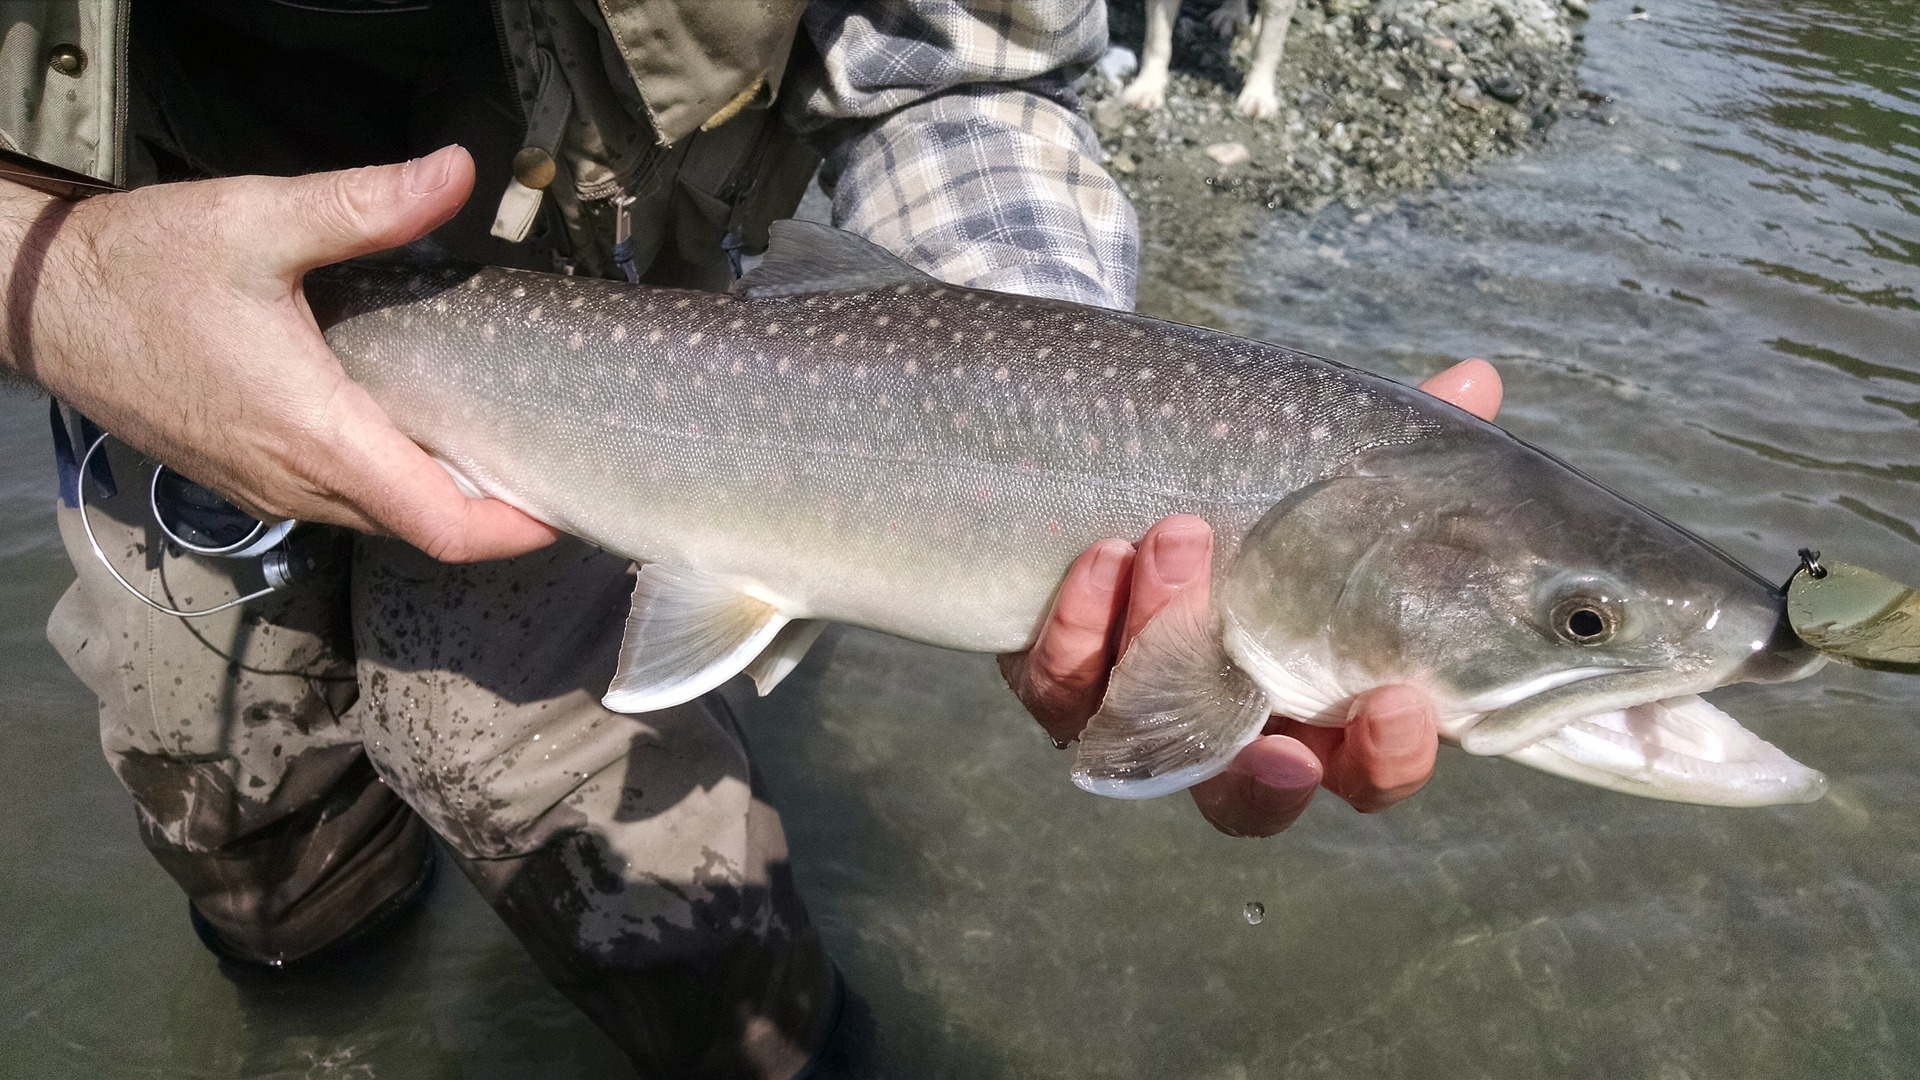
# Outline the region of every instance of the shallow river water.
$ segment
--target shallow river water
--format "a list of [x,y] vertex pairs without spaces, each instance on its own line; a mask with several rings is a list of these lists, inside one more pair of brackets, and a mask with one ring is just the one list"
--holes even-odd
[[[1563,1077],[1915,1077],[1920,1064],[1920,682],[1839,669],[1787,687],[1734,688],[1715,700],[1834,782],[1818,805],[1738,812],[1644,802],[1447,750],[1429,789],[1391,812],[1364,818],[1325,798],[1282,840],[1249,843],[1216,836],[1181,797],[1130,805],[1079,794],[1057,755],[999,686],[991,661],[838,630],[775,696],[750,708],[750,735],[789,826],[798,876],[873,1029],[872,1064],[886,1077],[1346,1078]],[[1628,20],[1623,0],[1594,0],[1584,81],[1618,98],[1614,124],[1567,121],[1538,152],[1483,168],[1471,181],[1370,212],[1250,218],[1245,252],[1181,252],[1175,235],[1150,238],[1142,308],[1414,377],[1471,353],[1494,358],[1508,380],[1508,426],[1782,579],[1801,544],[1912,579],[1920,566],[1920,6],[1912,2],[1652,2],[1651,20]],[[381,952],[324,975],[230,982],[188,932],[182,899],[135,839],[129,804],[97,754],[90,699],[42,641],[43,618],[70,575],[54,534],[43,403],[0,397],[0,1077],[574,1077],[627,1075],[607,1043],[551,989],[458,875],[442,875],[426,911]]]

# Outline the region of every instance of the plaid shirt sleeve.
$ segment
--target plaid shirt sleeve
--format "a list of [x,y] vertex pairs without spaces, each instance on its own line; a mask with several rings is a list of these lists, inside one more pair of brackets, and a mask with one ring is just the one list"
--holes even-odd
[[1138,255],[1137,222],[1129,202],[1101,167],[1098,143],[1067,85],[1106,45],[1105,0],[814,0],[804,22],[823,63],[789,83],[795,123],[819,137],[827,152],[821,181],[833,197],[833,223],[873,240],[947,282],[1122,308],[1133,307]]

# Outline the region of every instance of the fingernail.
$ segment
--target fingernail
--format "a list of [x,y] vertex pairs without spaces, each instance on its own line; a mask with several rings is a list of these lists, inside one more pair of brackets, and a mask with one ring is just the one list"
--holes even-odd
[[1090,583],[1109,594],[1117,592],[1126,569],[1130,552],[1129,546],[1123,542],[1108,541],[1101,544],[1096,549],[1094,559],[1089,568]]
[[1254,774],[1256,779],[1268,786],[1291,791],[1310,790],[1318,786],[1321,779],[1321,769],[1316,762],[1289,755],[1262,755],[1254,766]]
[[[1370,710],[1370,735],[1375,748],[1381,753],[1392,756],[1409,754],[1421,749],[1433,738],[1423,705],[1395,698],[1383,707],[1376,706]],[[1356,701],[1350,719],[1358,716],[1362,706]]]
[[1155,534],[1152,543],[1155,573],[1166,584],[1185,584],[1197,579],[1206,569],[1210,554],[1210,534],[1207,530],[1195,527],[1166,529]]
[[423,158],[411,159],[406,165],[405,177],[409,194],[424,195],[440,189],[448,182],[457,147],[449,145]]

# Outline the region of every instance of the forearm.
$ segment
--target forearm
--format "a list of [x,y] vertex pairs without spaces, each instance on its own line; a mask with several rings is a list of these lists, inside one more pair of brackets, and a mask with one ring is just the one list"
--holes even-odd
[[[63,295],[75,291],[71,283],[84,277],[86,243],[76,241],[80,229],[73,217],[79,205],[0,179],[0,372],[23,380],[58,396],[71,397],[83,392],[85,380],[60,360],[67,331],[58,309],[72,301]],[[44,303],[51,293],[57,299]]]
[[834,223],[874,240],[947,281],[1124,308],[1132,305],[1137,259],[1137,227],[1130,205],[1099,164],[1102,151],[1066,87],[1106,46],[1105,0],[815,0],[804,21],[822,62],[793,79],[786,91],[792,122],[817,136],[828,156],[821,178],[834,196]]
[[1099,147],[1083,116],[1047,97],[1014,87],[983,85],[952,91],[903,108],[834,147],[822,172],[834,193],[834,223],[899,253],[938,278],[955,283],[1118,308],[1133,306],[1138,256],[1137,222],[1129,202],[1098,163]]

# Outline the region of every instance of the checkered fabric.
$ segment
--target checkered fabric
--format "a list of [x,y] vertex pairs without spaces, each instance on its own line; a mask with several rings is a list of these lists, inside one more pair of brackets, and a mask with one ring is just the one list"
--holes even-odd
[[805,16],[805,28],[825,63],[788,83],[788,108],[800,129],[817,133],[827,153],[821,181],[833,195],[833,223],[870,238],[945,281],[1118,308],[1132,308],[1138,261],[1137,223],[1129,202],[1099,165],[1101,149],[1068,84],[1100,55],[1107,43],[1105,0],[815,0]]

